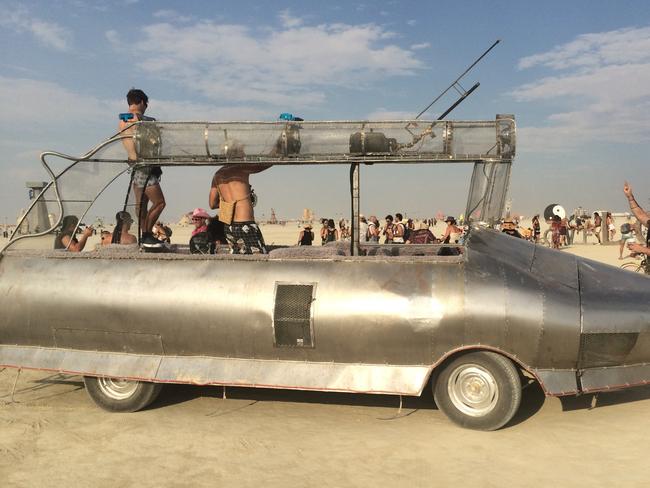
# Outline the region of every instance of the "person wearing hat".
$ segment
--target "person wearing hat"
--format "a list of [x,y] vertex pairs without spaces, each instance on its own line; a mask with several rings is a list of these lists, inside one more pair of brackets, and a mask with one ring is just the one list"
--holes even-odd
[[191,220],[195,227],[192,232],[192,236],[202,232],[207,232],[207,220],[211,217],[204,209],[200,208],[193,209]]
[[303,226],[303,228],[299,234],[298,243],[299,246],[311,246],[314,239],[314,233],[312,229],[312,225],[308,223]]
[[210,219],[210,215],[202,208],[197,208],[193,210],[191,219],[194,226],[189,244],[191,254],[214,254],[214,245],[208,235],[208,219]]
[[442,238],[442,242],[446,244],[453,243],[457,243],[462,233],[462,229],[459,228],[456,224],[456,219],[452,216],[448,216],[445,220],[447,226],[444,233]]
[[430,231],[427,223],[423,221],[419,224],[418,229],[411,232],[407,241],[407,244],[433,244],[437,242],[434,234]]
[[519,238],[523,238],[523,236],[518,232],[517,227],[513,221],[509,220],[505,220],[501,225],[501,229],[502,233],[506,233],[508,235]]

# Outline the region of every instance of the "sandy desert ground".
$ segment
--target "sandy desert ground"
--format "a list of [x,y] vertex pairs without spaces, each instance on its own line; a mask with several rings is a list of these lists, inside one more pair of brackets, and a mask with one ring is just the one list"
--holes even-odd
[[[646,448],[650,434],[650,387],[565,399],[545,398],[537,384],[525,388],[522,407],[515,420],[504,429],[490,433],[463,430],[450,423],[436,407],[428,390],[421,398],[406,398],[399,413],[399,397],[228,388],[224,400],[222,387],[166,386],[158,400],[147,410],[132,414],[109,414],[97,408],[85,394],[81,377],[43,372],[0,369],[0,487],[63,487],[68,486],[121,487],[137,486],[348,487],[513,486],[546,487],[648,486]],[[566,251],[619,266],[617,246],[574,245]],[[291,243],[297,238],[298,226],[264,226],[267,243]],[[189,228],[174,228],[174,242],[182,242],[189,234]]]

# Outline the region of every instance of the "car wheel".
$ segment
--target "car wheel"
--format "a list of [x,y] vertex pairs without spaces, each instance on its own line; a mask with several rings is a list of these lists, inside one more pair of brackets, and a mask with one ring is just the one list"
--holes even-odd
[[84,384],[89,395],[96,404],[103,409],[112,412],[134,412],[143,409],[155,400],[162,389],[162,385],[148,382],[127,380],[118,378],[84,376]]
[[521,383],[519,373],[512,361],[496,353],[483,351],[465,354],[455,359],[444,367],[433,386],[434,398],[437,406],[450,420],[463,427],[486,431],[499,429],[512,419],[519,407],[521,400]]

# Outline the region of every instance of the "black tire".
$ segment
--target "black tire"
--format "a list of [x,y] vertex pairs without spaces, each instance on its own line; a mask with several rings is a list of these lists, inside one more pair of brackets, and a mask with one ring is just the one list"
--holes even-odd
[[110,412],[134,412],[143,409],[153,402],[158,397],[163,385],[147,382],[123,380],[118,378],[96,377],[84,376],[84,383],[87,391],[92,400],[101,408]]
[[510,421],[520,406],[522,393],[520,375],[512,361],[494,352],[481,351],[468,353],[456,358],[444,366],[433,386],[434,399],[439,409],[453,422],[465,428],[488,431],[499,429]]

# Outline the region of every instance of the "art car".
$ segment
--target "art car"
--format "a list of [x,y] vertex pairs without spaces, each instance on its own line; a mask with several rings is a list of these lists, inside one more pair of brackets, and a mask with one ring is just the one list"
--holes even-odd
[[[432,394],[439,409],[459,426],[490,431],[505,426],[520,408],[522,383],[533,379],[550,396],[574,395],[649,383],[650,377],[650,279],[504,235],[488,228],[502,216],[515,149],[515,117],[501,114],[491,121],[265,122],[137,122],[129,132],[118,133],[79,158],[47,151],[41,158],[51,180],[33,202],[0,259],[0,365],[83,375],[89,395],[102,409],[119,412],[137,411],[154,401],[165,383],[258,387],[417,396]],[[262,164],[279,165],[346,164],[350,169],[352,241],[316,247],[273,246],[267,255],[232,255],[222,246],[213,254],[190,254],[187,246],[175,245],[159,253],[144,253],[136,246],[109,245],[78,253],[53,248],[66,216],[83,222],[100,195],[113,185],[123,185],[128,197],[116,203],[120,210],[137,215],[129,177],[135,168],[182,166],[188,171],[199,166]],[[464,241],[438,245],[402,245],[368,244],[359,239],[359,211],[362,194],[361,175],[375,164],[462,164],[474,165],[465,214],[470,224]],[[128,162],[122,141],[132,137],[139,155],[136,164]],[[52,170],[52,157],[66,162],[62,170]]]

